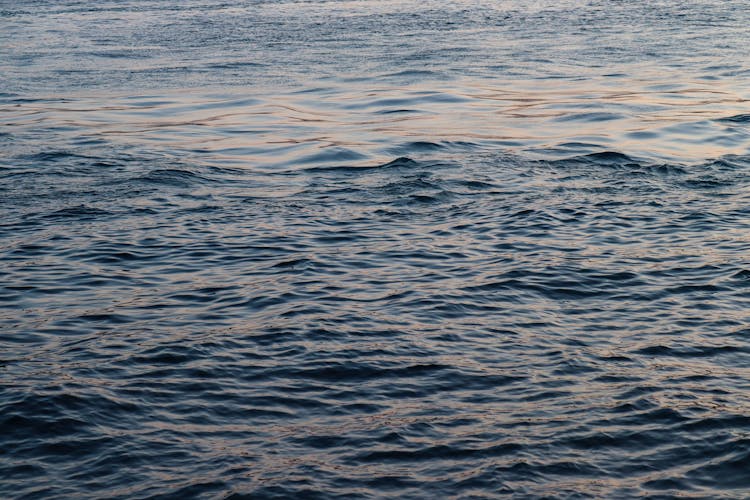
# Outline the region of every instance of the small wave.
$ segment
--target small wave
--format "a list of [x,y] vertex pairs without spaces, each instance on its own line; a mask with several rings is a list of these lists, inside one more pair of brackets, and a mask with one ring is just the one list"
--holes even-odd
[[563,122],[573,121],[594,122],[601,122],[622,119],[626,117],[620,114],[601,112],[592,112],[588,113],[567,114],[556,119],[556,121]]
[[61,150],[55,151],[47,151],[35,153],[29,155],[25,155],[22,157],[24,161],[33,162],[48,163],[57,162],[70,159],[80,159],[91,160],[96,158],[83,154],[77,152]]
[[420,113],[423,111],[411,109],[387,109],[385,110],[381,110],[376,113],[379,114],[386,115],[397,114],[409,114]]
[[718,119],[717,121],[721,122],[736,123],[750,123],[750,114],[741,114],[728,117]]
[[572,158],[572,160],[579,160],[588,161],[605,164],[618,164],[637,163],[629,156],[620,152],[608,151],[592,153],[580,157]]
[[404,70],[398,72],[385,74],[381,76],[386,78],[390,77],[430,77],[438,75],[436,72],[428,70]]
[[358,152],[346,148],[338,147],[329,147],[318,153],[295,159],[295,163],[304,164],[316,164],[336,162],[348,162],[366,159],[367,156]]
[[147,184],[166,185],[176,187],[190,187],[195,185],[206,184],[213,182],[213,180],[189,171],[180,169],[155,169],[145,175],[131,179],[133,181],[143,182]]
[[113,214],[111,212],[97,208],[84,205],[79,205],[79,206],[64,208],[45,215],[43,217],[52,219],[61,218],[88,219],[92,219]]
[[261,63],[257,62],[245,61],[225,61],[223,62],[218,62],[212,63],[207,65],[206,68],[211,69],[234,69],[257,68],[262,68],[268,65]]
[[420,165],[419,163],[407,157],[399,157],[392,161],[385,164],[370,166],[318,166],[305,169],[308,172],[325,172],[329,171],[336,172],[362,172],[386,169],[414,168]]

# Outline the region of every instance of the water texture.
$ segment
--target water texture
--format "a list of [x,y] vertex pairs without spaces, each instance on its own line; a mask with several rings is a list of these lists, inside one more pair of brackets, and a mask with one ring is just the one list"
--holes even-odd
[[101,2],[0,1],[0,496],[4,498],[674,498],[747,498],[750,494],[750,161],[750,10],[740,2],[696,1],[373,1],[243,2],[148,0]]

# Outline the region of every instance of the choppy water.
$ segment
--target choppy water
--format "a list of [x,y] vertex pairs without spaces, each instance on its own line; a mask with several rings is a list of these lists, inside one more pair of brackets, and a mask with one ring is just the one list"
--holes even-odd
[[0,2],[0,496],[16,498],[311,498],[656,497],[741,498],[750,495],[750,72],[750,10],[741,2],[536,1],[248,2],[133,0],[126,2]]

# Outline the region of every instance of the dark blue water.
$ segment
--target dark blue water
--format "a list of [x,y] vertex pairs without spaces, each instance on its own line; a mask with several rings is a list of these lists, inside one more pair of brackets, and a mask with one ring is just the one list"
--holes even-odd
[[634,497],[747,498],[750,494],[750,27],[750,10],[741,2],[538,1],[456,2],[137,0],[110,2],[0,0],[0,496],[4,498],[545,498]]

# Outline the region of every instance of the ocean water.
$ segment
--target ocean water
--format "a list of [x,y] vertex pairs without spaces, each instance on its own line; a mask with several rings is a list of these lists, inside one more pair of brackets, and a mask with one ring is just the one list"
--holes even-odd
[[750,9],[742,2],[709,0],[469,1],[292,1],[146,0],[104,1],[0,0],[0,496],[4,498],[631,498],[748,498],[750,489]]

